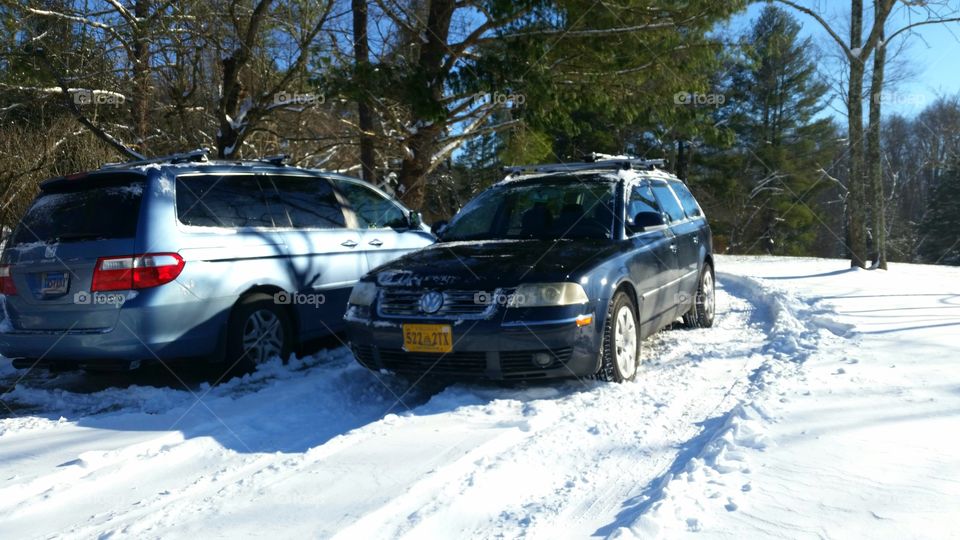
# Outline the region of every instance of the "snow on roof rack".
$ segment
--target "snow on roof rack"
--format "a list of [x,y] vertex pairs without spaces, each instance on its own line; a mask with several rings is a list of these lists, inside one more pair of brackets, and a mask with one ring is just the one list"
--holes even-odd
[[662,159],[647,159],[628,156],[613,156],[595,153],[584,156],[584,162],[579,162],[533,165],[509,166],[503,168],[504,172],[510,175],[517,174],[564,172],[591,170],[651,170],[665,165],[666,161]]
[[199,148],[188,152],[178,153],[154,158],[105,164],[102,168],[120,168],[145,165],[167,163],[202,162],[208,161],[208,157],[210,152],[209,148]]

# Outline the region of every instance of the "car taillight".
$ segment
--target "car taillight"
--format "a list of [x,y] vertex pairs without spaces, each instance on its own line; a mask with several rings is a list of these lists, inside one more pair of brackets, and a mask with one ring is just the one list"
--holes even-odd
[[98,259],[94,272],[90,292],[149,288],[169,283],[178,277],[186,263],[177,253],[155,253],[121,257],[105,257]]
[[12,278],[12,267],[9,265],[0,265],[0,294],[9,296],[18,294]]

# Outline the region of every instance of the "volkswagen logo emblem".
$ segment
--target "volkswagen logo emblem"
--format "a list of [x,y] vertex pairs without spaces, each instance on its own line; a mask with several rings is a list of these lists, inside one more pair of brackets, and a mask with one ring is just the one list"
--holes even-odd
[[420,298],[419,305],[422,312],[426,314],[433,314],[439,311],[444,302],[444,296],[440,293],[435,291],[431,291],[426,293]]

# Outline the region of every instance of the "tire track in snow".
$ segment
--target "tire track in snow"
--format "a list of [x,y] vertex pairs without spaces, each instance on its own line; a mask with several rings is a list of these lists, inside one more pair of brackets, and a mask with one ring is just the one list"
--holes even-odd
[[[425,537],[443,533],[447,524],[456,521],[465,536],[545,537],[590,535],[603,531],[603,524],[616,515],[624,501],[666,471],[677,455],[676,447],[702,430],[698,423],[723,407],[732,408],[743,391],[736,391],[738,385],[745,387],[750,371],[764,361],[757,353],[764,345],[763,331],[750,323],[753,309],[747,301],[721,293],[727,309],[719,316],[715,330],[668,331],[655,338],[645,352],[654,361],[635,383],[622,385],[590,384],[584,388],[570,382],[555,399],[534,399],[517,411],[518,419],[546,417],[506,451],[477,460],[473,469],[450,475],[443,486],[430,492],[432,497],[413,496],[414,489],[365,516],[357,526],[343,531],[344,538],[377,530],[376,537],[416,536]],[[457,411],[477,418],[489,414],[489,404]],[[570,522],[582,525],[575,532],[569,529]],[[562,530],[551,528],[557,522],[565,524]],[[498,501],[494,508],[484,501]]]
[[802,364],[829,342],[849,335],[852,327],[834,320],[830,309],[817,308],[816,303],[804,301],[792,293],[761,280],[742,276],[720,274],[719,279],[728,290],[751,302],[766,336],[762,349],[764,361],[751,372],[739,403],[731,409],[704,422],[702,431],[683,445],[683,449],[668,469],[648,486],[644,494],[633,501],[633,506],[623,511],[609,531],[614,538],[651,538],[676,535],[678,531],[698,532],[704,528],[703,519],[713,513],[724,511],[733,512],[739,509],[739,499],[752,491],[748,450],[764,449],[768,443],[763,434],[763,423],[774,421],[759,402],[777,397],[763,394],[781,378],[804,378]]

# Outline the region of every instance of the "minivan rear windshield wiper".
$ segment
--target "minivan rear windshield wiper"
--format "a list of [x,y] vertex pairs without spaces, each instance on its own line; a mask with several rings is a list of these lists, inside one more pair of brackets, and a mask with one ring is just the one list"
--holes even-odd
[[67,241],[101,239],[105,238],[104,235],[97,233],[64,233],[49,239],[48,243]]

